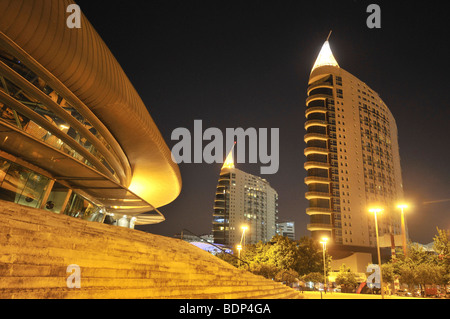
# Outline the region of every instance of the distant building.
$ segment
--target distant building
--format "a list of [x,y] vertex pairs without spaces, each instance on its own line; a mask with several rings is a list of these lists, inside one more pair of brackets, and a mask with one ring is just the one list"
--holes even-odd
[[390,110],[378,94],[365,83],[340,67],[333,55],[328,40],[324,44],[311,72],[307,89],[305,134],[304,139],[306,146],[305,150],[306,162],[304,167],[307,171],[305,182],[308,188],[305,196],[309,204],[306,212],[310,217],[310,222],[307,227],[313,238],[319,239],[323,236],[329,237],[334,245],[347,246],[376,247],[376,238],[374,216],[367,211],[370,206],[381,206],[385,211],[379,216],[378,223],[380,236],[389,233],[396,235],[401,233],[400,213],[396,206],[397,202],[403,198],[403,191],[397,129],[395,120]]
[[282,222],[277,224],[277,234],[287,237],[292,240],[295,240],[295,222],[291,221],[287,221],[289,222]]
[[260,177],[249,174],[235,168],[232,152],[230,152],[221,170],[216,192],[214,204],[213,223],[213,235],[215,243],[227,245],[235,245],[240,243],[243,238],[243,226],[248,227],[245,231],[245,244],[253,244],[260,241],[267,242],[271,240],[276,234],[276,225],[278,210],[278,194],[270,185],[268,181]]

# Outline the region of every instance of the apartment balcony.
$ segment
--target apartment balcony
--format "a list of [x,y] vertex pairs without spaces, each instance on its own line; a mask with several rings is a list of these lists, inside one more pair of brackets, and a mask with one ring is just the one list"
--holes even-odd
[[333,227],[331,224],[326,224],[314,223],[310,223],[312,224],[307,224],[307,230],[312,231],[319,231],[323,230],[332,231]]
[[314,94],[316,95],[309,96],[306,100],[306,105],[310,104],[308,103],[314,100],[321,100],[332,99],[333,97],[332,95],[326,94]]
[[304,135],[304,140],[306,143],[311,140],[318,140],[327,141],[329,139],[328,135],[324,134],[316,133],[308,133]]
[[311,191],[305,193],[305,197],[307,200],[316,199],[331,199],[333,195],[328,192],[323,192]]
[[310,147],[306,147],[304,151],[305,156],[307,156],[311,154],[317,154],[328,155],[329,151],[327,148]]
[[316,126],[327,127],[329,125],[326,121],[320,120],[308,120],[310,121],[306,121],[305,126],[306,131],[308,128],[312,126]]
[[215,201],[214,203],[214,207],[212,208],[217,209],[226,209],[226,206],[224,201]]
[[324,215],[331,215],[332,211],[332,210],[328,208],[314,207],[308,207],[306,210],[306,214],[311,215],[315,215],[319,214]]
[[308,87],[307,91],[307,95],[309,96],[311,91],[318,88],[327,88],[332,89],[334,88],[333,84],[326,82],[321,82],[319,83],[314,83]]
[[331,180],[327,177],[309,176],[304,179],[305,184],[308,185],[314,183],[326,184],[330,184],[331,182]]
[[304,164],[304,168],[307,170],[314,168],[327,169],[329,169],[331,167],[329,163],[322,162],[308,161]]
[[308,107],[305,112],[305,117],[307,117],[312,113],[325,113],[325,115],[328,111],[326,107],[318,106],[314,107]]

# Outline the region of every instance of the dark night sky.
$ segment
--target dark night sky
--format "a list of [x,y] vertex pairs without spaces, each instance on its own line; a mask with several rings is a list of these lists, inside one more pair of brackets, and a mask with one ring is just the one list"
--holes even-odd
[[[333,30],[329,43],[340,66],[359,78],[380,94],[397,121],[405,195],[414,206],[407,218],[411,240],[426,244],[432,241],[436,227],[450,229],[450,201],[430,202],[450,199],[449,136],[449,103],[444,96],[449,89],[450,32],[447,25],[447,12],[442,1],[331,1],[167,1],[106,1],[78,0],[78,4],[115,56],[146,105],[170,148],[177,142],[170,139],[174,128],[185,127],[192,131],[194,119],[203,119],[203,128],[218,127],[224,131],[228,127],[280,128],[280,168],[277,174],[264,176],[279,193],[279,219],[296,221],[297,237],[308,235],[304,178],[304,117],[307,82],[311,68],[329,31]],[[157,234],[172,236],[185,228],[199,234],[209,233],[211,229],[213,199],[221,164],[180,164],[183,186],[180,196],[172,203],[159,209],[167,217],[165,222],[138,228]],[[371,3],[380,4],[382,21],[381,29],[368,29],[366,7]],[[259,164],[238,164],[237,168],[259,176]]]

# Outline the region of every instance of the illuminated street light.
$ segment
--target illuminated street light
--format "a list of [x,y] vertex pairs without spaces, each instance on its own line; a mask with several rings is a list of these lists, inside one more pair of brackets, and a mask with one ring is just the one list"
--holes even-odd
[[396,206],[398,207],[397,208],[401,209],[401,224],[402,238],[403,250],[405,258],[407,257],[407,253],[406,238],[406,231],[404,213],[404,209],[407,209],[409,205],[405,204],[400,204]]
[[383,210],[384,209],[375,207],[369,209],[369,212],[374,214],[375,222],[376,237],[377,245],[378,259],[380,278],[381,294],[381,298],[384,299],[383,280],[382,278],[381,263],[380,248],[378,231],[377,214],[379,214],[383,212]]
[[238,251],[238,259],[239,257],[238,263],[240,267],[240,254],[242,249],[242,245],[240,244],[239,243],[236,247]]
[[245,232],[248,228],[249,227],[245,225],[241,227],[242,230],[242,234],[240,244],[241,245],[245,246]]
[[323,248],[323,254],[324,272],[324,290],[326,294],[327,286],[326,267],[325,258],[326,245],[329,239],[330,238],[324,237],[323,236],[322,241],[319,242],[322,244]]

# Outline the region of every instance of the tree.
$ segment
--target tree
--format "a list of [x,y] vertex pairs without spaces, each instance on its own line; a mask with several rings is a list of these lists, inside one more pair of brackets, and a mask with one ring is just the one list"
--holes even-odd
[[392,272],[394,276],[398,274],[400,283],[406,283],[411,290],[416,286],[420,286],[423,294],[425,293],[425,286],[434,284],[445,285],[449,284],[450,274],[450,232],[447,230],[441,230],[437,227],[437,234],[434,238],[434,252],[429,252],[416,243],[410,243],[408,246],[408,258],[400,254],[398,260],[383,265],[383,279],[389,281]]
[[242,251],[242,258],[252,264],[263,264],[272,265],[278,269],[289,270],[294,268],[297,258],[297,247],[295,242],[286,237],[277,235],[272,238],[272,240],[265,244],[260,242],[254,245],[246,245]]
[[[321,273],[323,278],[323,265],[322,246],[309,237],[304,237],[298,241],[294,241],[284,236],[276,235],[267,243],[258,242],[257,244],[247,245],[241,250],[241,259],[249,263],[250,267],[250,271],[268,278],[275,278],[276,280],[285,281],[287,277],[292,277],[316,272]],[[237,262],[236,258],[230,258],[224,254],[219,254],[218,257],[236,266]],[[328,255],[326,261],[326,265],[330,264],[331,257]]]
[[406,261],[401,261],[396,265],[397,273],[399,276],[399,281],[408,285],[408,286],[411,290],[417,283],[417,280],[414,269],[416,264],[410,260]]
[[316,272],[312,272],[308,274],[301,277],[301,280],[305,282],[321,283],[324,280],[323,273]]
[[341,290],[345,292],[352,292],[355,288],[358,283],[358,278],[356,274],[352,272],[350,268],[345,266],[345,263],[341,265],[340,270],[335,280],[336,284],[341,285]]
[[382,264],[381,268],[382,272],[382,277],[384,282],[386,283],[390,282],[394,282],[395,278],[395,268],[393,263],[385,263],[387,264]]
[[276,281],[283,282],[288,285],[290,285],[299,281],[299,276],[297,272],[295,270],[291,269],[289,270],[281,270],[276,274],[275,279]]
[[[295,269],[300,275],[305,275],[314,272],[318,272],[323,274],[323,261],[322,246],[318,242],[309,237],[304,236],[297,242],[298,248],[298,255],[296,264]],[[330,263],[330,258],[329,254],[326,263],[328,266]]]
[[275,265],[267,263],[251,263],[250,267],[250,271],[255,274],[258,275],[262,276],[268,279],[275,279],[275,278],[277,274],[280,270]]
[[442,230],[437,227],[437,234],[434,238],[434,246],[433,244],[434,249],[439,256],[446,257],[444,260],[449,258],[450,256],[450,230]]
[[447,286],[450,282],[450,230],[442,230],[437,227],[437,234],[434,238],[434,251],[438,254],[438,258],[437,262],[442,268],[441,280],[440,284]]
[[295,242],[286,237],[279,235],[273,237],[271,241],[268,243],[269,247],[266,251],[267,262],[272,264],[281,269],[286,270],[290,270],[294,268],[297,260],[298,251],[297,246]]

